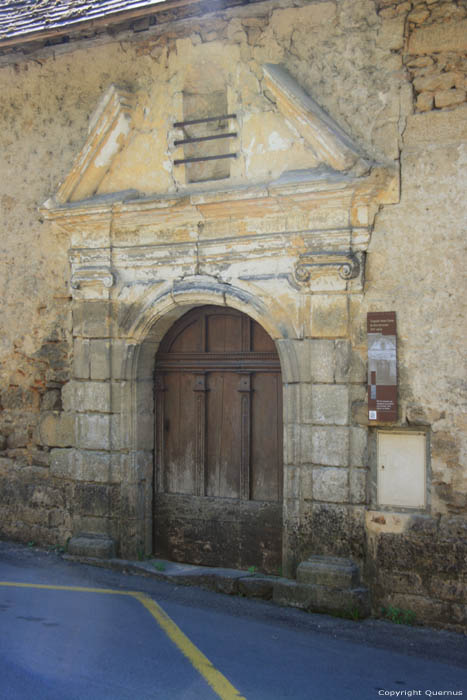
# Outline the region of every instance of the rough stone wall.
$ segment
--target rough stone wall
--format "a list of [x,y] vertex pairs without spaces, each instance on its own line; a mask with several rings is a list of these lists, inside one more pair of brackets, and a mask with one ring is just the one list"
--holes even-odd
[[[415,610],[420,620],[461,629],[466,623],[465,551],[467,479],[465,414],[461,414],[465,383],[462,358],[465,310],[464,243],[466,140],[466,5],[461,2],[400,2],[345,0],[290,5],[285,0],[229,10],[211,17],[155,30],[46,49],[28,57],[15,56],[0,63],[1,260],[0,273],[2,335],[0,341],[0,532],[5,537],[62,545],[83,518],[125,513],[129,507],[120,485],[122,462],[116,468],[86,425],[78,439],[69,416],[73,386],[67,385],[74,360],[75,374],[105,392],[108,386],[105,366],[91,368],[87,346],[73,349],[68,254],[71,241],[64,233],[58,238],[40,218],[37,208],[58,188],[85,140],[89,116],[111,82],[153,96],[146,108],[157,116],[151,121],[140,107],[138,140],[154,133],[154,151],[148,161],[167,158],[168,146],[156,112],[166,100],[165,80],[171,79],[174,99],[188,79],[196,90],[196,75],[185,75],[185,68],[206,44],[215,55],[223,54],[228,87],[251,113],[249,142],[257,138],[255,175],[259,181],[275,175],[278,161],[266,152],[268,130],[278,127],[272,104],[261,94],[264,62],[284,63],[293,75],[373,159],[401,162],[401,203],[383,206],[377,216],[367,260],[365,295],[334,314],[335,330],[307,340],[309,395],[303,395],[301,438],[311,457],[302,471],[300,523],[296,534],[298,557],[314,552],[351,556],[365,564],[366,582],[371,586],[375,610],[387,603]],[[425,514],[393,513],[375,506],[368,483],[374,479],[365,397],[366,311],[393,310],[397,311],[400,417],[398,428],[417,427],[430,433],[429,485],[432,503]],[[174,191],[176,184],[167,171],[161,175],[140,159],[134,142],[126,148],[126,158],[133,153],[133,176],[127,180],[116,164],[103,185],[102,192],[134,185],[143,192]],[[94,456],[84,465],[72,449],[80,439]],[[319,452],[333,442],[337,462],[323,462]],[[93,424],[93,430],[106,430],[104,419]],[[70,479],[70,459],[77,479]],[[87,397],[77,399],[85,411]],[[293,153],[300,168],[301,151]],[[91,343],[106,343],[92,335]]]

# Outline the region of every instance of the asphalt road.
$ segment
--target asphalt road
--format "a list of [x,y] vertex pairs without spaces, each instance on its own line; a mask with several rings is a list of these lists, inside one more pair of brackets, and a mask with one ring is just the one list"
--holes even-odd
[[381,621],[352,622],[275,606],[271,603],[226,596],[194,588],[181,587],[140,576],[124,574],[64,561],[56,554],[0,542],[0,698],[7,700],[132,700],[161,699],[200,700],[246,698],[250,700],[335,700],[365,700],[390,697],[437,697],[440,690],[467,697],[467,639],[460,635],[428,629],[404,627]]

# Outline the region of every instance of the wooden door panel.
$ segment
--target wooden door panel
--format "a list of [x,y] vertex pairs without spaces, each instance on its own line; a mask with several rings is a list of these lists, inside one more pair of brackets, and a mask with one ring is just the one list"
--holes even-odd
[[251,415],[251,432],[250,491],[252,500],[267,501],[279,501],[282,496],[282,417],[280,413],[282,402],[282,387],[280,374],[274,373],[255,373],[253,380],[253,385]]
[[169,493],[179,493],[194,494],[196,481],[196,466],[195,462],[196,450],[196,413],[195,394],[193,390],[194,380],[194,375],[190,373],[175,373],[167,372],[164,378],[165,387],[164,434],[165,451],[164,458],[164,489]]
[[206,432],[206,495],[224,498],[240,498],[240,475],[241,453],[240,430],[241,432],[240,396],[238,392],[238,375],[230,372],[210,372],[207,377],[207,406],[206,419],[208,428]]
[[242,350],[242,316],[234,316],[227,314],[212,314],[207,317],[207,337],[206,352],[233,352]]
[[201,352],[204,350],[203,327],[200,319],[196,319],[191,323],[189,324],[180,331],[172,341],[171,346],[171,352]]

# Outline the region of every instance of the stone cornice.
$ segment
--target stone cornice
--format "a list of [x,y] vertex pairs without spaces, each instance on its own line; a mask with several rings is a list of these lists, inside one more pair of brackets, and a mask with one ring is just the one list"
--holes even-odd
[[306,211],[329,208],[348,212],[348,226],[371,226],[379,204],[398,200],[398,174],[395,168],[374,167],[364,178],[320,171],[308,171],[300,173],[288,173],[276,182],[215,191],[183,191],[177,194],[152,197],[140,197],[133,191],[93,198],[70,204],[61,204],[55,200],[48,200],[40,210],[44,217],[53,222],[66,233],[72,227],[100,227],[110,225],[111,220],[117,231],[119,223],[126,224],[134,220],[135,225],[145,225],[163,220],[166,227],[192,222],[258,218],[283,214],[291,210],[301,210]]

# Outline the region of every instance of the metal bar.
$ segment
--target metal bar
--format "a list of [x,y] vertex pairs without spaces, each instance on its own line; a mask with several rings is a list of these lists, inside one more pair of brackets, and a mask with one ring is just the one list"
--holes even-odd
[[216,160],[226,158],[236,158],[237,154],[235,153],[230,154],[210,156],[191,158],[182,159],[174,160],[174,165],[179,165],[187,163],[192,163],[199,162]]
[[174,128],[181,128],[185,126],[199,124],[204,123],[221,120],[236,118],[238,116],[235,114],[228,114],[224,115],[199,119],[190,120],[179,122],[174,123]]
[[227,138],[237,137],[237,132],[231,132],[229,133],[224,133],[215,135],[211,135],[199,137],[183,139],[184,140],[178,140],[174,141],[174,145],[176,146],[184,144],[188,144],[197,142],[201,142],[211,140]]

